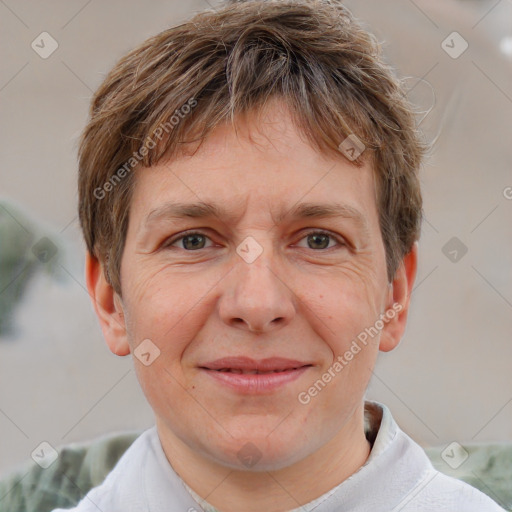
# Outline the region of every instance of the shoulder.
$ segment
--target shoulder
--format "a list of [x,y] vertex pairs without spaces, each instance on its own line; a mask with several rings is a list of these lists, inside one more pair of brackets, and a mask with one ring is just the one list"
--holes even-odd
[[[381,493],[394,497],[385,505],[394,512],[430,512],[434,510],[438,512],[501,512],[505,511],[495,501],[479,490],[460,479],[447,475],[436,467],[424,449],[399,428],[387,407],[382,404],[374,403],[366,405],[370,413],[373,407],[373,422],[379,427],[369,461],[374,467],[373,477],[374,486],[376,480],[380,481]],[[470,461],[465,465],[466,470],[477,469]],[[379,418],[375,411],[380,413],[380,421],[375,420]]]
[[58,457],[51,465],[43,467],[30,460],[0,480],[0,509],[12,512],[36,512],[49,511],[58,507],[68,509],[77,504],[90,489],[102,483],[123,454],[140,434],[140,432],[110,434],[92,441],[68,444],[57,449]]
[[506,512],[495,501],[477,489],[464,482],[444,474],[432,468],[415,488],[404,498],[396,509],[405,512],[430,512],[434,509],[438,512]]
[[143,482],[141,474],[150,445],[155,435],[155,428],[153,427],[140,435],[123,454],[113,468],[99,485],[89,490],[75,508],[69,509],[55,509],[51,512],[97,512],[103,510],[115,511],[120,510],[127,512],[143,509],[144,493],[142,488]]

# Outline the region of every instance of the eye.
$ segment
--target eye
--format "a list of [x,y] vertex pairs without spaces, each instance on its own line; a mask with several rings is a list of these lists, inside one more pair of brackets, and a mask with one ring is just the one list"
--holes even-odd
[[[172,238],[163,244],[163,248],[176,247],[188,251],[192,251],[211,247],[212,243],[208,236],[201,232],[183,232],[180,236]],[[301,240],[306,240],[307,248],[318,250],[330,249],[336,245],[345,246],[346,244],[339,238],[330,233],[323,231],[312,231],[304,236]],[[210,245],[206,244],[210,241]],[[303,247],[304,245],[297,244]]]
[[314,231],[309,233],[300,240],[307,240],[307,247],[311,249],[329,249],[334,246],[329,244],[333,241],[342,246],[347,245],[337,237],[327,232],[321,231]]
[[209,238],[201,232],[188,232],[170,240],[165,242],[163,247],[166,248],[174,246],[178,243],[182,246],[178,248],[180,248],[189,251],[206,248],[205,244],[209,241]]

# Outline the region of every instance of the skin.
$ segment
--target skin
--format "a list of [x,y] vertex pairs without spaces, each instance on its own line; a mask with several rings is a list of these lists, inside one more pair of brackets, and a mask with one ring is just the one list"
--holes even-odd
[[[417,244],[404,258],[391,284],[387,281],[385,250],[379,227],[373,171],[369,162],[359,169],[343,157],[335,158],[316,151],[300,136],[285,105],[274,99],[265,110],[238,118],[236,132],[229,123],[214,130],[197,153],[137,171],[126,242],[121,267],[122,298],[116,295],[104,276],[101,263],[91,255],[87,257],[86,280],[107,344],[116,355],[130,355],[143,340],[149,339],[162,352],[148,367],[133,357],[139,381],[154,412],[161,444],[174,469],[194,491],[222,511],[287,511],[315,499],[349,477],[364,464],[371,450],[363,430],[364,396],[378,353],[396,348],[404,332],[417,263]],[[280,356],[312,364],[298,379],[264,395],[242,395],[219,383],[198,366],[221,357],[242,355],[257,359]],[[337,357],[345,353],[357,335],[375,323],[395,303],[402,308],[306,406],[296,398],[331,368]],[[165,216],[146,223],[149,213],[168,204],[199,201],[225,207],[229,216],[178,219]],[[293,218],[285,215],[301,202],[324,204],[341,203],[353,209],[341,216]],[[248,264],[235,250],[250,235],[264,250],[254,262]],[[261,458],[250,468],[236,456],[244,446]],[[198,230],[203,236],[191,250],[190,239],[178,238],[186,230]],[[326,238],[310,236],[320,230],[332,235]],[[360,222],[351,214],[359,211]]]

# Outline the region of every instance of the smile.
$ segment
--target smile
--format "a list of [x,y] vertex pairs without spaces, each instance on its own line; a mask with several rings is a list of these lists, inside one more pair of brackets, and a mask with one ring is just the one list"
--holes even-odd
[[244,370],[237,368],[222,368],[224,369],[215,370],[213,371],[226,372],[227,372],[239,374],[259,374],[257,375],[263,374],[280,373],[292,370],[297,370],[298,368],[283,369],[275,370],[266,370],[268,371],[262,370]]
[[257,361],[246,357],[233,357],[216,360],[198,367],[215,380],[217,384],[243,394],[269,394],[285,386],[298,378],[314,366],[310,363],[280,358],[270,358]]

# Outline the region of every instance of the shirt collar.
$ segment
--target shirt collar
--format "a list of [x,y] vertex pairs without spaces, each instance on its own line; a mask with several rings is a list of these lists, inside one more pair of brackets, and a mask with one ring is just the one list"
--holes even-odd
[[[336,494],[343,494],[350,500],[349,487],[359,487],[358,482],[362,477],[366,482],[368,473],[373,472],[362,469],[370,466],[373,461],[379,460],[390,446],[395,438],[399,430],[389,410],[385,405],[372,401],[365,401],[364,414],[364,418],[365,434],[372,447],[368,458],[363,466],[346,480],[318,498],[289,512],[302,512],[314,510],[318,512],[339,510],[330,507],[328,503],[334,499]],[[216,508],[203,499],[196,493],[180,478],[183,486],[188,492],[201,506],[204,512],[220,512]],[[358,506],[363,496],[357,493]],[[323,504],[322,508],[317,508]]]

